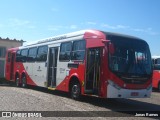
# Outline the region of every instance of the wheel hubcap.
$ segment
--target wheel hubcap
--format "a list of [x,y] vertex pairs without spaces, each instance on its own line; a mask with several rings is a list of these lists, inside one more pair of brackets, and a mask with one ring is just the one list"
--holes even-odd
[[72,89],[72,92],[74,97],[78,95],[79,94],[79,90],[78,85],[74,85]]
[[22,86],[25,87],[25,77],[23,77],[22,80]]
[[16,81],[16,85],[19,86],[19,78],[17,78]]

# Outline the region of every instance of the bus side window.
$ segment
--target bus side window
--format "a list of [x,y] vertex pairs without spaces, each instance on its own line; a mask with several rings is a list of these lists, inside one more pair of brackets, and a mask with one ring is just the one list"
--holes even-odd
[[61,44],[60,53],[59,60],[62,61],[69,61],[70,59],[71,50],[72,46],[72,42],[65,42],[67,43],[63,43]]
[[21,62],[21,51],[19,49],[16,53],[16,62]]
[[28,56],[27,60],[28,62],[32,62],[36,61],[37,49],[37,47],[33,47],[35,48],[29,48]]
[[71,60],[84,60],[85,52],[85,44],[86,44],[84,40],[79,40],[81,41],[75,41],[73,42],[73,46],[72,51]]
[[37,56],[36,60],[39,61],[46,61],[47,60],[48,46],[40,46],[38,49]]
[[27,61],[28,49],[23,49],[25,50],[21,50],[21,62],[26,62]]

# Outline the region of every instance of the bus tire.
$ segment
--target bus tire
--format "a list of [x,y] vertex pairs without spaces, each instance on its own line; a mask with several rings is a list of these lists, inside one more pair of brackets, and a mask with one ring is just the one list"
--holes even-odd
[[18,76],[17,75],[15,82],[16,86],[19,87],[20,87],[20,81]]
[[159,93],[160,91],[160,83],[159,81],[158,88]]
[[22,79],[22,87],[25,88],[27,87],[26,77],[27,76],[23,75],[21,81]]
[[73,82],[71,86],[70,92],[71,96],[72,99],[79,100],[81,95],[80,85],[79,82]]

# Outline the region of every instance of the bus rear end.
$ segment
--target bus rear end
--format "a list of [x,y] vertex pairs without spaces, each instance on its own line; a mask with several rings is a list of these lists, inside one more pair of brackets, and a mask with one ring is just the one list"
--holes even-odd
[[7,50],[6,59],[5,72],[5,76],[6,80],[13,81],[14,81],[14,75],[15,61],[15,56],[16,50],[19,48],[12,48]]

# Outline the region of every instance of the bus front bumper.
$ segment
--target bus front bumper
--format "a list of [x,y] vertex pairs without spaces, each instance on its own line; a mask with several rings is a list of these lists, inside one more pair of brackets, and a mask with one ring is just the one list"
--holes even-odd
[[110,84],[108,84],[107,89],[107,98],[149,98],[151,96],[152,88],[153,87],[149,87],[146,89],[137,89],[139,90],[135,89],[137,90],[131,89],[125,89],[116,87]]

